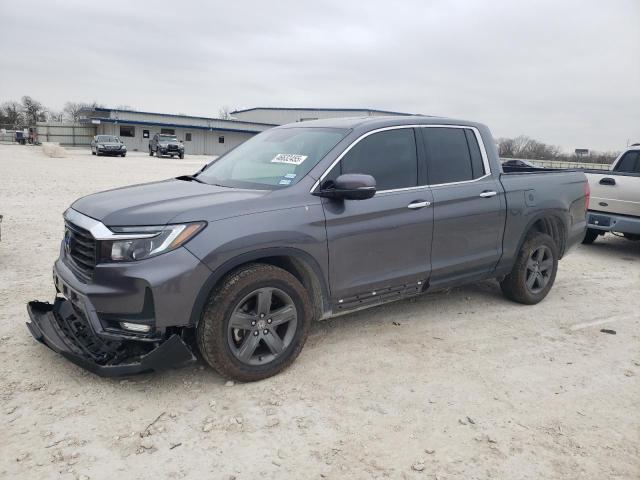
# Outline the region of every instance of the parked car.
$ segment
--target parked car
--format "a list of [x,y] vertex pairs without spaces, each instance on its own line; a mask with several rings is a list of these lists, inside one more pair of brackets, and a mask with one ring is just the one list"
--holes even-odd
[[507,298],[526,305],[541,302],[552,288],[560,259],[585,236],[588,184],[582,171],[539,169],[524,172],[501,166],[489,129],[480,123],[416,116],[318,120],[272,128],[254,137],[192,175],[94,194],[78,199],[65,213],[66,231],[52,275],[58,295],[53,303],[29,302],[30,330],[34,337],[73,362],[101,375],[116,375],[163,369],[193,361],[192,348],[198,348],[206,362],[226,377],[244,381],[259,380],[278,373],[294,361],[304,346],[311,322],[443,288],[496,278]]
[[591,244],[600,236],[610,232],[621,234],[631,240],[640,240],[640,145],[635,145],[622,153],[612,164],[610,171],[590,170],[585,171],[591,188],[592,198],[588,215],[588,226],[583,243]]
[[111,155],[125,157],[128,149],[126,147],[119,137],[111,135],[95,135],[91,142],[91,153],[98,156],[103,155]]
[[540,168],[528,161],[519,159],[509,159],[502,162],[502,165],[507,167],[528,168]]
[[149,155],[153,157],[154,153],[158,157],[166,155],[173,157],[177,156],[182,159],[184,156],[184,145],[179,141],[175,135],[163,134],[154,135],[149,144]]

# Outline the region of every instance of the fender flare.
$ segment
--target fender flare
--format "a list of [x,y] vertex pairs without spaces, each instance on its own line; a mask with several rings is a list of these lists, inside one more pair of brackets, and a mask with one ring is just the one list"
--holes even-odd
[[202,286],[197,296],[193,306],[190,318],[189,325],[195,327],[199,322],[208,298],[212,290],[225,275],[235,268],[243,264],[268,257],[291,257],[303,263],[314,276],[320,286],[321,300],[321,309],[324,313],[330,309],[330,292],[328,284],[317,261],[308,253],[300,249],[289,247],[274,247],[256,250],[244,253],[228,260],[214,270]]
[[550,217],[554,217],[558,219],[563,229],[561,233],[560,244],[558,245],[559,255],[559,260],[563,256],[567,241],[567,236],[569,232],[565,216],[566,216],[565,211],[554,209],[552,210],[548,210],[542,211],[534,215],[529,221],[523,230],[517,245],[516,254],[519,252],[527,236],[531,230],[534,224],[540,220]]

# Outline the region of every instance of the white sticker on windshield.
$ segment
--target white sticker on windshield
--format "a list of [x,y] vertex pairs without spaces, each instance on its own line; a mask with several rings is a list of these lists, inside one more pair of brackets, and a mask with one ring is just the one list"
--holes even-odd
[[292,180],[288,179],[283,179],[279,181],[279,185],[290,185],[292,182]]
[[284,154],[280,153],[275,156],[271,161],[271,163],[278,163],[294,165],[298,165],[302,164],[307,157],[306,155],[292,154]]

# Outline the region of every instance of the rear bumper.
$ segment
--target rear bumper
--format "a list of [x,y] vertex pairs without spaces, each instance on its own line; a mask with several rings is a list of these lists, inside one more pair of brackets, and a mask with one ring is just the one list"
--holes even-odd
[[36,301],[29,302],[27,308],[31,322],[27,323],[27,327],[35,339],[79,366],[98,375],[107,377],[128,375],[161,370],[185,365],[196,360],[192,351],[179,336],[174,334],[166,340],[154,343],[147,343],[131,341],[116,341],[106,340],[96,335],[91,326],[82,315],[76,311],[71,302],[58,296],[53,304]]
[[630,234],[640,234],[640,217],[635,217],[622,215],[618,215],[595,211],[589,211],[587,216],[588,228],[604,231],[611,231]]

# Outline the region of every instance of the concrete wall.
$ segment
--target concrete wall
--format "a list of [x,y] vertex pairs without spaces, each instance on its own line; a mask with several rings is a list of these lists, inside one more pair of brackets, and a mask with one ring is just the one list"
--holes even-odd
[[63,122],[37,122],[37,130],[38,142],[56,142],[61,145],[74,146],[89,146],[93,137],[96,133],[96,128],[92,125],[67,123]]
[[[118,124],[108,123],[101,123],[97,129],[99,134],[117,135],[124,143],[129,151],[148,151],[149,141],[156,134],[167,128],[173,129],[178,139],[183,141],[186,154],[211,155],[219,156],[252,137],[254,133],[235,132],[222,130],[208,130],[189,128],[163,127],[151,125],[128,124],[124,121]],[[134,137],[122,136],[121,126],[134,128]],[[143,138],[144,130],[149,130],[149,138]],[[186,141],[187,133],[191,133],[191,141]],[[220,143],[219,137],[224,137],[224,143]]]

